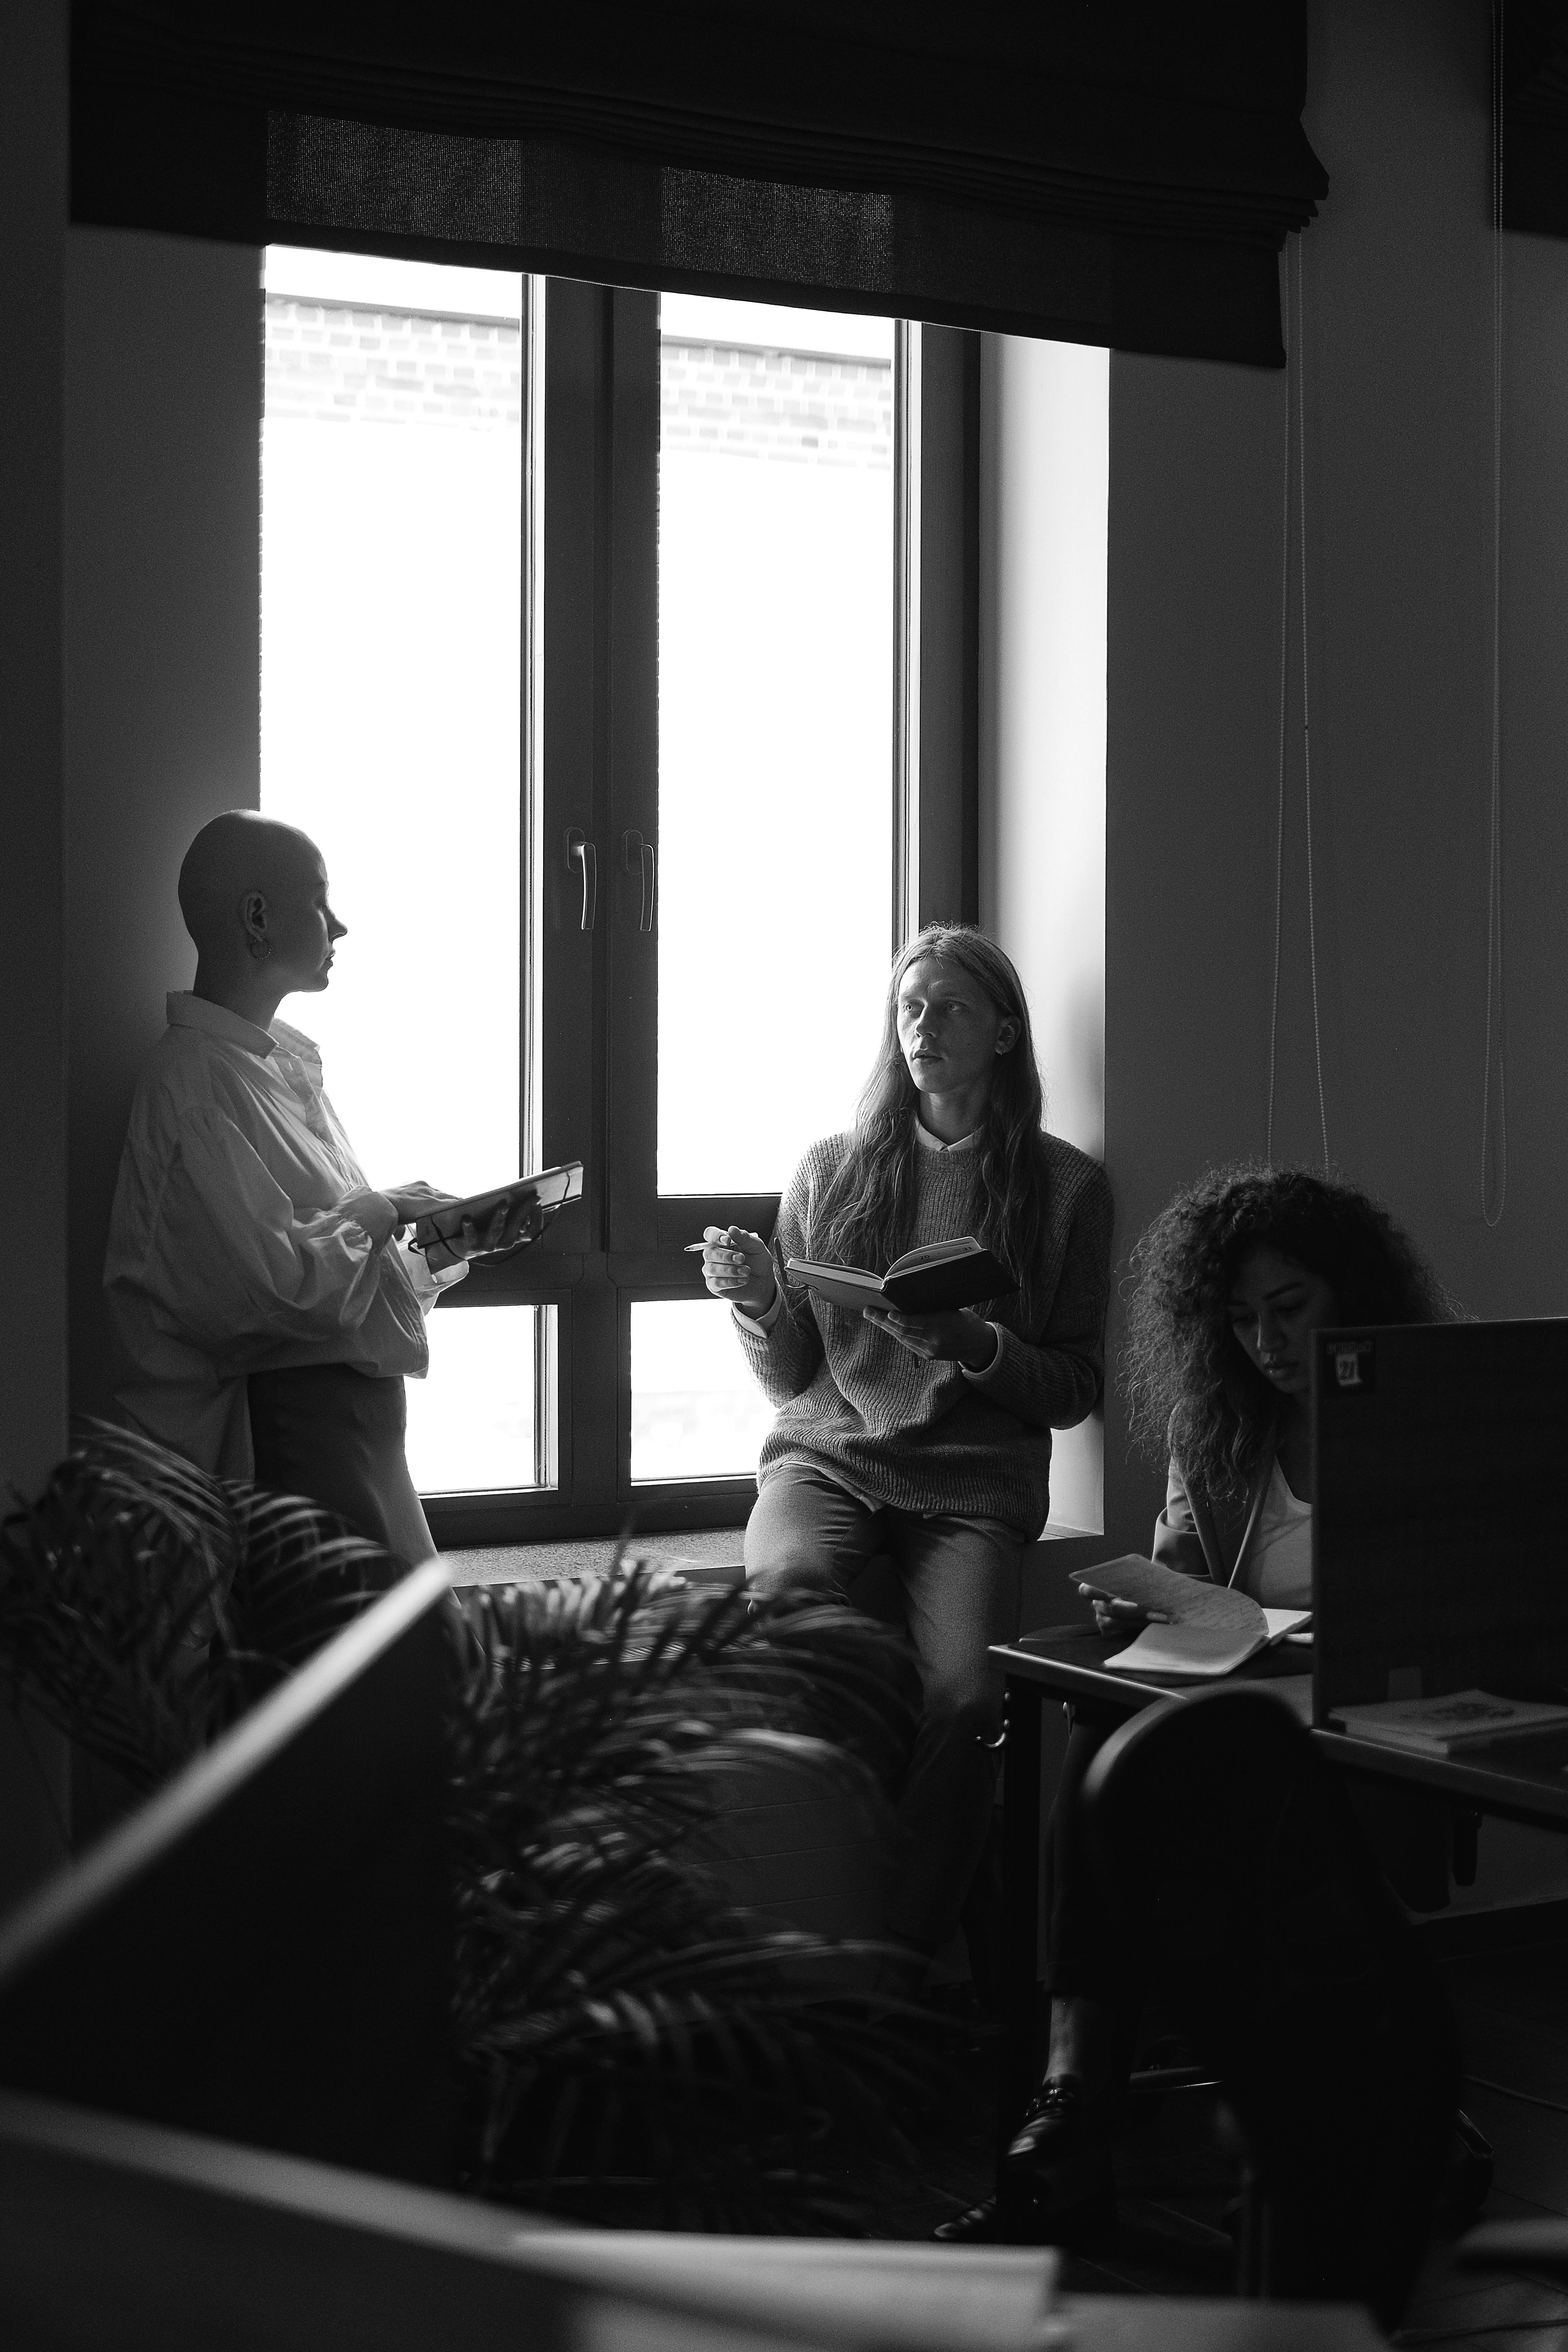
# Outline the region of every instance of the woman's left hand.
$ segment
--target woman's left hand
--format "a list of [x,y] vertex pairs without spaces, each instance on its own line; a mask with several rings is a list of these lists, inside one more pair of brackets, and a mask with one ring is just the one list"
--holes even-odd
[[426,1266],[434,1272],[477,1255],[509,1251],[527,1235],[526,1229],[533,1217],[536,1205],[531,1196],[526,1195],[498,1206],[481,1229],[469,1216],[462,1220],[459,1236],[432,1244],[426,1253]]
[[995,1359],[999,1343],[991,1324],[968,1309],[923,1316],[903,1315],[894,1308],[867,1306],[862,1314],[913,1354],[929,1360],[957,1361],[975,1372],[988,1368]]

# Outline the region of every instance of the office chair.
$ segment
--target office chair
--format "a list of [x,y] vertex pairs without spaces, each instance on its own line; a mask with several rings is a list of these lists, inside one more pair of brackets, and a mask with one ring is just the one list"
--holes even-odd
[[1243,2291],[1277,2298],[1363,2301],[1391,2326],[1409,2295],[1426,2244],[1458,2103],[1457,2036],[1437,1982],[1364,1842],[1342,1787],[1289,1709],[1259,1685],[1230,1685],[1145,1710],[1110,1736],[1082,1789],[1088,1848],[1120,1928],[1169,1997],[1197,2056],[1218,2080],[1246,2143],[1248,2185],[1241,2262]]

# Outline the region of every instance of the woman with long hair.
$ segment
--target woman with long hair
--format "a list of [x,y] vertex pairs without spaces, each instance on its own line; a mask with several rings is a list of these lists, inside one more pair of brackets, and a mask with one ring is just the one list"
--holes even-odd
[[[1270,1608],[1311,1606],[1310,1348],[1314,1330],[1337,1324],[1408,1324],[1448,1319],[1456,1310],[1430,1271],[1383,1207],[1349,1185],[1300,1170],[1243,1167],[1212,1171],[1170,1202],[1134,1246],[1121,1379],[1135,1441],[1167,1466],[1167,1500],[1155,1526],[1152,1558],[1175,1570],[1243,1591]],[[1109,2147],[1123,2096],[1142,1992],[1136,1956],[1119,1948],[1109,1929],[1082,1844],[1078,1791],[1110,1725],[1076,1718],[1047,1836],[1050,2041],[1043,2084],[1012,2146],[1010,2160],[1029,2182],[1039,2234],[1069,2238],[1101,2212],[1110,2194]],[[1094,1593],[1091,1570],[1079,1589],[1093,1600],[1099,1630],[1127,1639],[1147,1621],[1136,1605]],[[995,2211],[990,2200],[937,2233],[956,2242],[993,2235]]]
[[[1051,1431],[1082,1422],[1100,1395],[1111,1215],[1109,1188],[1100,1163],[1044,1130],[1042,1093],[1023,990],[1009,958],[973,926],[933,923],[908,941],[891,969],[880,1047],[852,1129],[813,1144],[784,1192],[772,1244],[738,1227],[708,1229],[703,1270],[710,1292],[729,1301],[748,1360],[778,1414],[759,1456],[759,1496],[745,1534],[746,1575],[762,1589],[803,1591],[843,1600],[873,1557],[891,1557],[921,1684],[923,1716],[900,1801],[900,1848],[888,1932],[917,1956],[931,1954],[956,1928],[984,1841],[994,1799],[1002,1692],[985,1650],[1017,1633],[1022,1549],[1048,1517]],[[978,1310],[910,1317],[880,1305],[858,1310],[826,1301],[785,1276],[789,1256],[883,1271],[907,1249],[971,1234],[1005,1266],[1013,1287]]]
[[[1453,1306],[1387,1213],[1359,1191],[1306,1171],[1245,1168],[1214,1171],[1175,1198],[1135,1246],[1122,1379],[1135,1443],[1168,1461],[1168,1500],[1156,1528],[1153,1557],[1163,1564],[1244,1590],[1268,1606],[1310,1605],[1310,1332],[1329,1322],[1398,1324],[1447,1319]],[[1116,1605],[1101,1612],[1119,1624],[1128,1612]]]

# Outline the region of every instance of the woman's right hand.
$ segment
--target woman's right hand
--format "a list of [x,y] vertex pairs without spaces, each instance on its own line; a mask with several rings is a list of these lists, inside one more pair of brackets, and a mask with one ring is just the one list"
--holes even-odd
[[449,1205],[461,1196],[433,1187],[424,1180],[413,1180],[387,1189],[384,1196],[391,1201],[402,1223],[406,1225]]
[[1142,1605],[1131,1601],[1109,1596],[1088,1583],[1079,1583],[1077,1589],[1081,1596],[1089,1600],[1093,1607],[1096,1632],[1102,1635],[1117,1634],[1131,1639],[1151,1623],[1163,1623],[1171,1622],[1163,1612],[1147,1611]]
[[732,1224],[727,1228],[705,1227],[703,1236],[702,1275],[710,1294],[754,1317],[766,1313],[773,1302],[776,1287],[772,1255],[766,1244],[754,1233]]

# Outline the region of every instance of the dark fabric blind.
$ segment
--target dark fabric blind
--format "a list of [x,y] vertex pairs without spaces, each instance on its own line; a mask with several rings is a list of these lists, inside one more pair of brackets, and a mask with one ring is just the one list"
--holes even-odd
[[1494,0],[1494,51],[1500,32],[1502,57],[1502,220],[1505,227],[1568,236],[1568,0]]
[[1305,0],[1062,0],[1029,7],[1013,0],[570,0],[549,8],[506,0],[76,0],[72,62],[72,209],[76,220],[260,242],[274,240],[468,260],[628,284],[809,303],[1163,352],[1281,364],[1277,256],[1286,231],[1306,225],[1328,183],[1300,126],[1306,72]]

